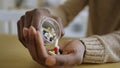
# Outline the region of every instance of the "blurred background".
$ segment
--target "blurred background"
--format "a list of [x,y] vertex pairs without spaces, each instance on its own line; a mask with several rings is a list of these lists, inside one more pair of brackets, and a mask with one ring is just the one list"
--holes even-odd
[[[10,34],[17,35],[17,24],[16,24],[20,17],[24,14],[25,14],[26,11],[31,10],[35,8],[46,7],[56,7],[60,5],[65,3],[66,0],[0,0],[0,34]],[[87,25],[88,17],[88,11],[89,7],[87,7],[89,6],[85,7],[83,11],[79,13],[76,17],[71,23],[72,24],[68,24],[70,25],[64,29],[65,31],[65,37],[84,37],[86,34]]]

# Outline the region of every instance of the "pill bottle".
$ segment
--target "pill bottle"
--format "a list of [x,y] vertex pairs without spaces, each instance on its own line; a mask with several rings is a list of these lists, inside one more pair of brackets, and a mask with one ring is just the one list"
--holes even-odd
[[40,28],[40,32],[42,36],[44,43],[44,45],[48,48],[46,49],[50,49],[54,48],[54,45],[57,39],[58,40],[60,38],[61,34],[60,26],[59,26],[58,22],[54,19],[50,17],[45,16],[43,17],[42,17],[40,22],[41,22]]

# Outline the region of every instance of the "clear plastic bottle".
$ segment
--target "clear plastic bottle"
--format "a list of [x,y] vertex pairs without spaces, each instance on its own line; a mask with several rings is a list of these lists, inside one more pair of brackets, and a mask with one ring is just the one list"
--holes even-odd
[[58,41],[61,35],[61,32],[60,27],[57,21],[54,19],[53,18],[44,16],[43,18],[42,16],[42,18],[40,22],[41,22],[40,31],[44,41],[44,43],[47,49],[53,49],[56,45],[55,46],[57,39]]

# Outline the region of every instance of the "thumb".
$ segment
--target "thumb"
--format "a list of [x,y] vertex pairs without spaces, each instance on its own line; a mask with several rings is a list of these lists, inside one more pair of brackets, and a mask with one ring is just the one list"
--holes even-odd
[[41,35],[39,31],[37,31],[35,37],[37,49],[37,51],[40,57],[44,58],[45,59],[48,55],[46,48],[45,48],[43,40]]

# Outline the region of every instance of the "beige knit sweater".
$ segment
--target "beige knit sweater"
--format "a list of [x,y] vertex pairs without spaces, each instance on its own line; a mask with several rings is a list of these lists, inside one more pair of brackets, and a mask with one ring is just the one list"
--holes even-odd
[[63,5],[62,5],[55,9],[50,9],[51,12],[54,12],[52,13],[59,16],[63,19],[64,23],[62,24],[67,25],[83,8],[87,5],[89,5],[89,20],[88,31],[88,35],[89,37],[84,38],[80,39],[84,44],[86,48],[85,55],[83,61],[83,63],[101,63],[112,62],[116,62],[120,61],[120,0],[67,0],[67,2]]

